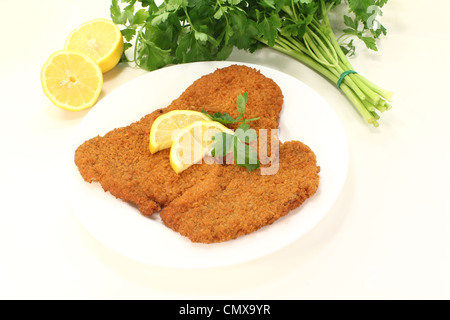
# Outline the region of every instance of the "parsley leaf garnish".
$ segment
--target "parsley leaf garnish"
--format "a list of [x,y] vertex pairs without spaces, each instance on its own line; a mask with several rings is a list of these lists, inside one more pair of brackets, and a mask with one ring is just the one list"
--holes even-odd
[[218,113],[210,114],[203,110],[201,111],[209,116],[213,121],[217,121],[223,124],[228,124],[241,123],[236,130],[234,134],[223,132],[217,133],[213,138],[214,142],[212,147],[211,154],[214,158],[215,156],[224,157],[231,151],[233,152],[234,162],[239,166],[247,168],[250,172],[256,170],[260,165],[257,152],[251,142],[256,141],[258,138],[256,131],[250,128],[249,122],[260,119],[259,117],[248,119],[245,118],[245,111],[248,100],[248,93],[246,92],[237,97],[237,110],[239,114],[235,119],[227,113]]
[[236,119],[227,113],[222,113],[218,112],[213,114],[210,114],[204,110],[201,112],[207,115],[211,118],[211,120],[219,122],[225,125],[230,124],[242,122],[242,125],[246,124],[252,121],[259,120],[261,117],[257,117],[249,119],[245,119],[245,111],[246,105],[248,101],[248,93],[247,92],[238,96],[237,101],[237,111],[240,113]]

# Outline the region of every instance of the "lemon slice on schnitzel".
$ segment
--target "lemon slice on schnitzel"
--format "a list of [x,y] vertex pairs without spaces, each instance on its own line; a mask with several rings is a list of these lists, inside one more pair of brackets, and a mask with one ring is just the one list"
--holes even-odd
[[95,19],[82,24],[70,33],[66,41],[65,46],[65,50],[77,51],[85,54],[93,59],[98,64],[102,71],[104,73],[115,67],[118,63],[122,55],[124,46],[123,37],[119,28],[113,21],[106,19]]
[[187,110],[173,110],[156,118],[152,125],[150,133],[150,141],[149,145],[151,153],[155,153],[163,149],[170,148],[174,137],[178,132],[180,130],[197,121],[210,121],[210,119],[207,115],[197,111]]
[[170,164],[176,173],[180,173],[192,165],[201,161],[204,156],[210,152],[214,141],[213,138],[215,134],[222,132],[234,134],[234,132],[220,123],[215,121],[197,121],[180,130],[176,136],[174,137],[170,152]]
[[96,102],[102,89],[103,81],[103,76],[100,68],[94,60],[83,54],[76,52],[61,50],[52,54],[44,65],[41,71],[41,82],[43,90],[49,99],[57,106],[64,109],[72,111],[79,111],[93,106]]

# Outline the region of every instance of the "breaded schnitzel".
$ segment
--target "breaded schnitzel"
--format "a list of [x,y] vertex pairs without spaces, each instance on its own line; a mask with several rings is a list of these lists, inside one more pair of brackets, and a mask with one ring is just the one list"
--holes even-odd
[[176,109],[205,110],[210,113],[226,112],[235,118],[238,114],[236,108],[236,97],[247,91],[249,98],[245,112],[247,118],[260,117],[260,120],[252,122],[252,129],[276,129],[283,101],[283,95],[277,84],[254,69],[244,66],[233,65],[204,76],[197,80],[166,108],[151,113],[140,120],[126,127],[114,129],[102,137],[98,136],[83,143],[75,152],[75,162],[84,180],[88,182],[98,181],[104,189],[116,197],[136,205],[142,214],[149,215],[161,211],[160,217],[166,225],[195,242],[211,243],[229,240],[254,231],[273,222],[301,204],[316,192],[319,180],[319,171],[314,154],[307,146],[297,141],[282,143],[279,148],[279,171],[274,175],[261,175],[260,171],[264,168],[251,172],[244,168],[228,164],[208,164],[194,165],[179,174],[175,173],[170,164],[168,148],[152,155],[149,151],[149,135],[152,123],[161,114]]
[[164,224],[195,242],[209,243],[226,241],[252,232],[272,223],[299,206],[317,191],[319,180],[319,168],[316,164],[316,157],[309,147],[298,141],[291,141],[280,144],[279,155],[279,168],[277,173],[273,175],[261,175],[258,171],[250,172],[244,168],[233,165],[220,166],[214,176],[210,176],[192,187],[162,210],[160,214]]
[[194,165],[178,176],[171,167],[169,160],[169,150],[163,150],[152,155],[149,151],[149,135],[152,123],[160,115],[166,112],[177,109],[204,110],[210,113],[226,112],[235,118],[238,114],[236,108],[236,96],[248,92],[249,98],[246,109],[246,116],[251,118],[260,116],[260,120],[252,122],[252,128],[276,129],[283,101],[283,95],[277,84],[254,69],[244,66],[234,65],[226,68],[220,69],[197,80],[166,108],[154,111],[140,120],[126,127],[116,129],[111,131],[102,137],[98,136],[91,139],[82,144],[75,152],[75,162],[84,180],[88,182],[98,181],[106,192],[107,190],[116,197],[135,204],[144,215],[150,215],[161,210],[185,191],[217,170],[214,165]]

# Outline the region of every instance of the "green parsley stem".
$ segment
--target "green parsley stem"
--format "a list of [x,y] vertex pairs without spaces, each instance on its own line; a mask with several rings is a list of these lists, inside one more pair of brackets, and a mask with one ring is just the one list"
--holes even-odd
[[[291,46],[296,46],[285,39],[281,37],[276,40],[276,43],[273,48],[278,51],[288,55],[295,59],[310,67],[317,72],[321,74],[333,83],[336,84],[339,78],[337,74],[332,72],[319,63],[314,59],[310,57],[293,50]],[[378,126],[378,124],[373,116],[371,112],[369,112],[359,96],[355,94],[354,90],[345,83],[341,84],[341,89],[344,93],[349,99],[366,122],[375,125],[373,126]],[[265,43],[265,39],[258,39],[262,42]]]

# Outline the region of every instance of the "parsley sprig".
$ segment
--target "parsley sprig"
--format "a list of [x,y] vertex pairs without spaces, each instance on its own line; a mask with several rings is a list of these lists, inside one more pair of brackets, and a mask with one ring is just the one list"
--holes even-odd
[[236,119],[227,113],[222,113],[218,112],[213,114],[210,114],[204,110],[201,111],[212,119],[211,120],[219,122],[225,125],[237,123],[241,122],[241,125],[237,128],[243,129],[245,132],[251,126],[247,123],[249,122],[261,119],[258,117],[247,119],[245,117],[245,111],[248,100],[248,93],[246,92],[242,96],[242,94],[238,95],[237,102],[236,100],[237,106],[237,110],[239,114]]
[[[347,57],[355,54],[357,42],[361,42],[369,49],[377,51],[377,40],[388,31],[378,20],[387,0],[262,0],[255,1],[235,0],[163,0],[158,6],[154,0],[113,0],[110,9],[112,18],[115,23],[123,26],[121,30],[125,40],[123,60],[135,62],[138,66],[147,70],[154,70],[170,64],[212,60],[226,60],[234,48],[241,49],[253,52],[263,47],[270,47],[294,58],[316,71],[339,87],[367,123],[377,126],[381,113],[391,108],[390,101],[393,93],[374,84],[360,74],[355,73],[347,74],[346,71],[354,71]],[[329,18],[331,14],[342,19],[345,27],[339,30],[331,26]],[[232,121],[228,117],[223,121]]]
[[218,156],[224,158],[231,151],[233,152],[234,162],[239,166],[247,168],[249,171],[253,171],[259,168],[260,164],[256,150],[250,143],[257,140],[258,136],[255,130],[250,128],[249,122],[261,119],[258,117],[247,119],[245,117],[245,111],[248,100],[248,93],[246,92],[242,95],[241,93],[237,98],[237,110],[239,114],[235,119],[227,113],[218,113],[210,114],[202,109],[202,112],[209,116],[213,121],[217,121],[223,124],[228,124],[241,123],[235,131],[234,134],[223,132],[217,133],[213,138],[214,142],[212,147],[211,154],[214,157]]

